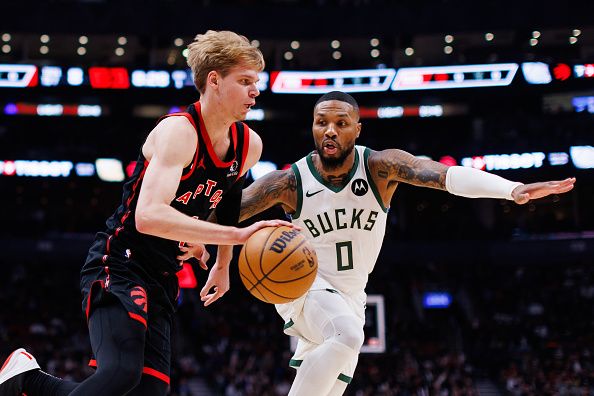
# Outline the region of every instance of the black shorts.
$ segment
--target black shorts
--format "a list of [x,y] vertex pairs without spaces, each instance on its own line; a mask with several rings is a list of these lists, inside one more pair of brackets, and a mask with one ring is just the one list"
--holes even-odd
[[[143,374],[151,375],[169,384],[170,380],[171,345],[171,336],[172,314],[167,307],[160,303],[157,297],[153,302],[152,296],[159,286],[148,284],[130,272],[114,259],[110,258],[93,269],[87,267],[81,276],[81,288],[83,299],[83,310],[88,323],[94,309],[106,304],[120,303],[128,313],[130,320],[139,322],[146,328]],[[93,357],[88,365],[95,367],[97,363]],[[121,323],[122,326],[126,326],[130,323]]]

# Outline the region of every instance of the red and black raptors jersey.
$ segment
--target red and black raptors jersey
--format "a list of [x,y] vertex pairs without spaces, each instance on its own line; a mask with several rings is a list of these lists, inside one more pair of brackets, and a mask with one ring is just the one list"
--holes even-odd
[[[226,194],[241,176],[249,148],[249,128],[241,122],[235,122],[229,130],[231,143],[225,159],[221,161],[214,151],[201,115],[200,101],[188,106],[187,112],[170,114],[166,116],[185,116],[195,128],[198,140],[193,162],[183,170],[175,197],[171,203],[172,207],[187,215],[204,220],[218,207],[225,198]],[[107,240],[105,244],[104,262],[110,254],[118,254],[142,264],[142,270],[147,271],[149,275],[177,272],[181,268],[176,256],[180,254],[179,247],[181,241],[174,241],[137,232],[135,224],[135,213],[139,193],[148,162],[144,157],[141,150],[136,167],[131,178],[124,186],[122,203],[116,211],[107,221]]]

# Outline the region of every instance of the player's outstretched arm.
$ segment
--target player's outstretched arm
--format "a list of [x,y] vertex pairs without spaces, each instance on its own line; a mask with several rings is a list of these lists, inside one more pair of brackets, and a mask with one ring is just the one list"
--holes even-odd
[[294,172],[290,168],[285,170],[280,170],[271,172],[260,178],[243,190],[240,214],[240,221],[247,219],[265,210],[278,204],[282,205],[286,212],[294,212],[297,202],[297,183]]
[[523,204],[533,199],[537,199],[553,194],[565,193],[571,190],[575,182],[575,178],[570,178],[560,181],[551,181],[527,184],[510,181],[499,176],[471,168],[456,166],[449,167],[436,161],[418,158],[402,150],[391,149],[372,153],[369,158],[369,165],[372,176],[378,180],[390,183],[404,182],[418,186],[434,188],[444,190],[456,195],[472,198],[496,198],[512,200],[519,204]]

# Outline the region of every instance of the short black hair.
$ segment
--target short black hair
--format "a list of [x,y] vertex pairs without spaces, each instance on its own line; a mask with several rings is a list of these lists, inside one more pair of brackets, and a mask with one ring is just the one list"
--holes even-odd
[[359,113],[359,107],[357,102],[352,96],[347,93],[339,91],[331,91],[321,96],[314,105],[314,109],[320,102],[335,100],[345,102],[352,105],[357,114]]

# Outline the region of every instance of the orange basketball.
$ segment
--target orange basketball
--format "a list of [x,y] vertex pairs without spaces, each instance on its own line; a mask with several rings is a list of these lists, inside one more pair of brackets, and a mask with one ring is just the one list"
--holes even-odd
[[252,234],[242,248],[239,258],[239,274],[244,285],[252,295],[265,302],[276,304],[290,302],[302,296],[311,286],[316,276],[318,263],[316,254],[313,248],[302,233],[288,226],[263,228]]

